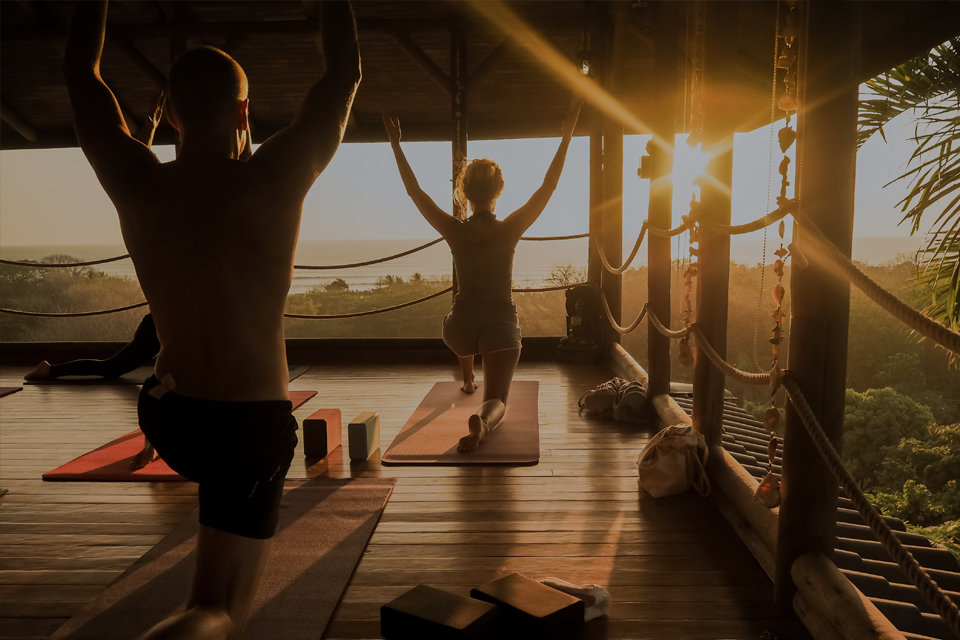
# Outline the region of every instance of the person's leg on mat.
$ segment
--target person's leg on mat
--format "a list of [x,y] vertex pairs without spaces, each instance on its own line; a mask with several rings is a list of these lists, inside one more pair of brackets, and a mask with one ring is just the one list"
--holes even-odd
[[149,631],[142,640],[192,639],[205,640],[229,640],[239,638],[248,616],[265,568],[272,540],[245,537],[200,524],[197,546],[197,563],[191,595],[184,613],[167,619]]
[[464,453],[474,450],[479,444],[500,422],[505,412],[505,407],[514,375],[520,356],[520,349],[508,349],[483,353],[483,376],[484,387],[483,394],[484,400],[474,415],[468,419],[469,434],[459,440],[458,451]]
[[160,352],[160,346],[152,316],[149,312],[142,320],[135,332],[133,340],[108,359],[103,360],[89,359],[81,359],[55,365],[44,361],[24,376],[25,380],[42,380],[72,375],[85,376],[98,376],[106,378],[113,378],[121,376],[150,362]]
[[475,382],[474,363],[474,355],[464,357],[462,356],[458,356],[463,381],[462,390],[466,393],[470,394],[476,390],[477,386]]

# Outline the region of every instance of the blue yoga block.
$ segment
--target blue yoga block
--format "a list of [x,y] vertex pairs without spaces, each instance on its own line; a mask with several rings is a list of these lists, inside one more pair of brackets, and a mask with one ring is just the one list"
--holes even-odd
[[365,412],[360,414],[348,424],[349,458],[353,461],[364,461],[380,446],[379,414],[375,412]]

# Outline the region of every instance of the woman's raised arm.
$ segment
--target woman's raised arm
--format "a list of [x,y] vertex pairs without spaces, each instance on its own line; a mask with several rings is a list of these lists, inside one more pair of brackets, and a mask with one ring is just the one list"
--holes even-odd
[[556,154],[547,171],[542,185],[533,195],[527,203],[508,216],[505,221],[518,235],[522,235],[537,219],[546,206],[558,184],[563,168],[569,144],[576,126],[583,100],[574,101],[561,126],[562,137],[561,142]]
[[442,210],[420,187],[415,175],[406,158],[400,145],[401,133],[398,119],[393,118],[387,111],[382,110],[382,119],[397,163],[398,169],[406,191],[422,215],[442,236],[446,237],[459,222],[456,218]]

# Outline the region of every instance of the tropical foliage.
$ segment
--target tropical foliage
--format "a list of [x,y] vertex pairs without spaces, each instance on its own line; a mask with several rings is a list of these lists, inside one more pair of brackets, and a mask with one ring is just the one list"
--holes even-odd
[[930,296],[922,311],[956,331],[960,331],[960,175],[960,51],[960,37],[950,40],[866,83],[867,93],[860,101],[858,141],[861,145],[876,132],[885,138],[884,126],[901,113],[917,108],[913,139],[917,144],[904,174],[897,179],[909,182],[908,192],[900,203],[905,221],[910,221],[913,234],[928,227],[925,248],[919,253],[918,278],[930,287]]

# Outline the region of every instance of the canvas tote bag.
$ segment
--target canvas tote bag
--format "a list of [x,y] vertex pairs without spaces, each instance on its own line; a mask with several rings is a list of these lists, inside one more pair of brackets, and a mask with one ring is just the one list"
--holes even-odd
[[639,485],[655,498],[681,493],[692,487],[703,496],[710,494],[710,483],[705,470],[708,457],[708,449],[702,434],[687,425],[676,425],[666,427],[654,436],[640,454],[638,461]]

